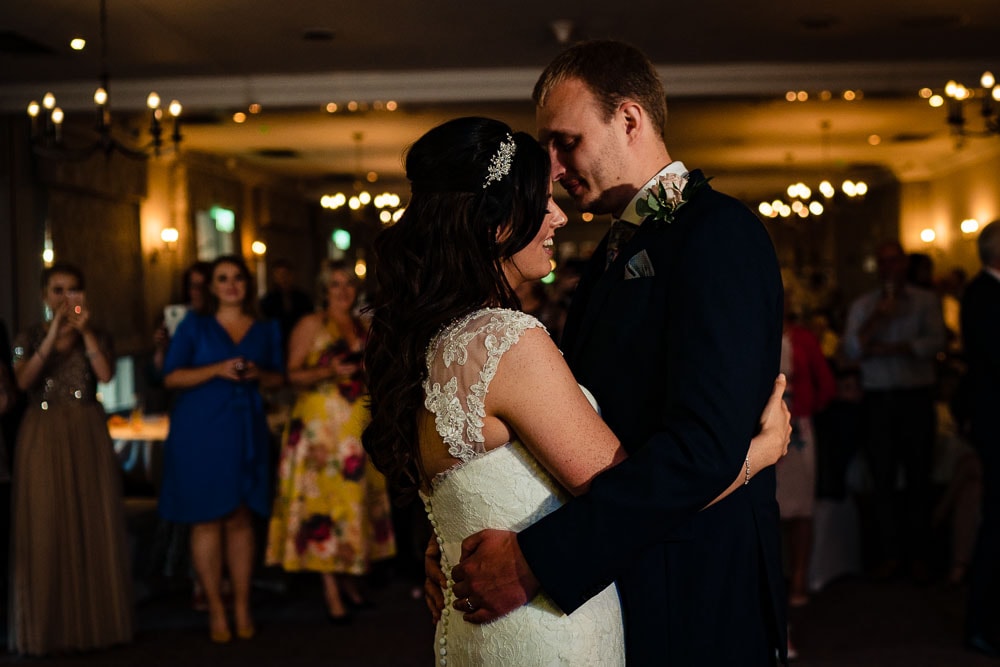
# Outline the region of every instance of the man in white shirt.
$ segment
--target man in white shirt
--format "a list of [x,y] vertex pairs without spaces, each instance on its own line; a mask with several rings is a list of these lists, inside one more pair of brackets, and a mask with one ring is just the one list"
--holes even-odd
[[[935,293],[906,283],[907,257],[900,244],[894,241],[882,244],[876,251],[882,286],[857,298],[850,308],[843,345],[848,358],[860,364],[862,385],[865,392],[865,435],[863,446],[873,485],[875,530],[879,540],[879,564],[874,572],[879,579],[894,574],[906,549],[915,578],[926,578],[927,537],[929,532],[931,470],[935,432],[935,357],[945,346],[945,332],[940,301]],[[901,466],[905,477],[904,504],[897,503],[898,470]]]

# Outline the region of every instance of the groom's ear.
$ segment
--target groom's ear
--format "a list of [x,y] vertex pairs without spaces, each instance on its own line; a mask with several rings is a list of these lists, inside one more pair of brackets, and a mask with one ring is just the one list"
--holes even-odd
[[635,141],[639,136],[646,121],[645,113],[641,106],[635,101],[626,99],[619,105],[619,112],[623,123],[626,136],[630,142]]

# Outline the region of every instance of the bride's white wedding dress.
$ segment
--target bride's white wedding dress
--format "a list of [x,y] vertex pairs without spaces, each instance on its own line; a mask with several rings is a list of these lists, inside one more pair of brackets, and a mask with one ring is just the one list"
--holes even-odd
[[521,312],[503,309],[482,309],[448,326],[430,342],[426,356],[428,377],[424,384],[426,408],[435,416],[436,429],[458,465],[434,479],[430,495],[421,494],[442,553],[442,564],[449,581],[442,618],[437,627],[435,642],[436,664],[444,666],[484,666],[589,665],[605,667],[624,664],[624,644],[621,612],[617,591],[612,584],[570,615],[565,615],[542,591],[528,604],[491,624],[475,625],[464,621],[461,613],[452,609],[450,569],[460,560],[462,539],[485,528],[519,531],[562,505],[569,496],[519,441],[485,452],[482,432],[485,398],[501,357],[528,328],[543,327],[536,319]]

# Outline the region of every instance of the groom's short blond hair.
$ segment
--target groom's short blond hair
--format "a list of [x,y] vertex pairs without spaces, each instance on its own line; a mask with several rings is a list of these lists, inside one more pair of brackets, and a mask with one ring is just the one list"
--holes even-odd
[[543,106],[548,95],[557,84],[570,79],[579,79],[587,85],[595,96],[605,113],[604,120],[609,120],[624,100],[634,100],[646,111],[658,133],[662,138],[666,122],[667,110],[664,88],[653,64],[640,50],[628,44],[612,40],[593,40],[579,43],[562,52],[544,70],[536,83],[532,97],[537,106]]

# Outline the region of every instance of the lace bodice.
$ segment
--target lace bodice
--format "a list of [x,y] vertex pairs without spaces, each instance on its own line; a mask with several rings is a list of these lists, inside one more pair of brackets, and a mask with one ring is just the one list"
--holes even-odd
[[435,417],[436,430],[448,448],[450,455],[464,462],[484,453],[483,425],[485,398],[501,357],[520,337],[528,328],[544,327],[536,318],[521,312],[503,309],[484,309],[474,312],[444,328],[429,344],[426,357],[428,375],[424,383],[425,406]]
[[442,565],[449,582],[442,619],[438,624],[435,649],[438,665],[486,666],[533,665],[611,666],[624,664],[623,631],[617,592],[611,585],[573,613],[567,616],[542,592],[527,605],[490,624],[478,626],[465,622],[459,612],[452,611],[451,568],[460,559],[462,539],[485,528],[519,531],[562,505],[567,494],[518,440],[485,452],[482,432],[485,399],[502,355],[516,344],[526,330],[542,326],[535,318],[519,312],[499,309],[479,310],[445,328],[430,344],[427,351],[428,378],[425,383],[425,406],[435,415],[435,428],[459,466],[436,478],[430,494],[421,494],[442,553]]

